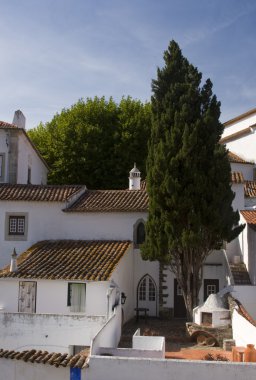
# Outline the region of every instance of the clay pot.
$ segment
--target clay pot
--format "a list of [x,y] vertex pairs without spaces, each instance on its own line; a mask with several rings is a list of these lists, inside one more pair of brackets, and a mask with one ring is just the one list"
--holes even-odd
[[244,353],[244,362],[256,362],[256,349],[255,349],[253,344],[247,344],[247,346]]

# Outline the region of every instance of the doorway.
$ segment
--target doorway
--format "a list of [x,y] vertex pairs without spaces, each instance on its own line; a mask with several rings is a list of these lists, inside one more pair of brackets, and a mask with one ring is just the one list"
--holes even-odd
[[151,276],[147,274],[148,275],[143,276],[139,282],[137,289],[137,307],[140,308],[145,308],[149,309],[148,314],[150,316],[157,316],[157,291],[155,282]]
[[174,318],[186,318],[187,314],[186,313],[186,309],[184,299],[182,293],[181,288],[178,283],[177,279],[174,279]]
[[35,313],[36,311],[36,282],[34,281],[23,281],[19,282],[19,291],[18,308],[18,312],[31,313]]

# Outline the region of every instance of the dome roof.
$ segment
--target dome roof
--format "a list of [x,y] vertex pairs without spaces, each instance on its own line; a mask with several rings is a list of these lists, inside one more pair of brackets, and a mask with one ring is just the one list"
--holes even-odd
[[130,172],[131,173],[140,173],[139,169],[136,167],[136,163],[134,163],[134,167],[133,168]]
[[225,304],[223,298],[221,297],[217,294],[210,294],[209,296],[202,307],[201,310],[209,311],[226,310]]

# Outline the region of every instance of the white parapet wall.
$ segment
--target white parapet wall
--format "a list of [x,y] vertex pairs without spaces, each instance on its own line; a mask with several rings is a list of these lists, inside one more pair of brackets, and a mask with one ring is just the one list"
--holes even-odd
[[250,285],[243,285],[239,286],[235,285],[232,292],[232,296],[240,301],[243,306],[251,316],[253,318],[256,320],[256,286]]
[[106,322],[106,318],[102,316],[88,317],[84,315],[39,314],[14,313],[0,313],[0,348],[18,351],[33,349],[39,349],[46,350],[50,352],[54,352],[67,353],[70,345],[89,346],[92,339]]
[[121,304],[115,307],[113,315],[109,319],[102,327],[98,332],[93,338],[91,342],[91,355],[100,354],[101,347],[112,348],[116,348],[120,340],[121,334],[122,315],[122,311]]
[[232,324],[233,338],[236,342],[236,346],[245,346],[245,348],[247,344],[254,344],[256,347],[256,327],[253,325],[235,310],[234,311],[232,315]]
[[89,362],[89,366],[86,370],[86,380],[142,380],[140,379],[154,380],[158,379],[165,380],[184,380],[188,379],[195,380],[213,380],[225,378],[225,380],[254,380],[256,371],[256,363],[241,363],[219,362],[195,361],[157,359],[135,358],[105,357],[97,356],[92,356]]
[[[70,368],[68,367],[63,368],[63,367],[56,368],[55,366],[33,363],[25,362],[21,360],[13,360],[2,358],[0,360],[0,379],[3,380],[50,380],[70,380]],[[82,380],[86,377],[82,377]],[[83,373],[85,376],[85,371]]]

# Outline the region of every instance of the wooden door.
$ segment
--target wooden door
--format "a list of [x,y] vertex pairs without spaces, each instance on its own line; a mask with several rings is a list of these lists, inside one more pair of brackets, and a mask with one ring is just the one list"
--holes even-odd
[[140,281],[138,285],[137,292],[137,307],[140,308],[145,308],[149,309],[148,314],[150,316],[157,316],[157,295],[156,286],[154,281],[151,276],[147,275],[145,275]]
[[174,317],[177,318],[186,318],[186,309],[184,300],[180,286],[178,284],[177,279],[174,279]]
[[36,311],[36,282],[34,281],[21,281],[19,284],[19,291],[18,310],[19,312],[30,313],[35,313]]

